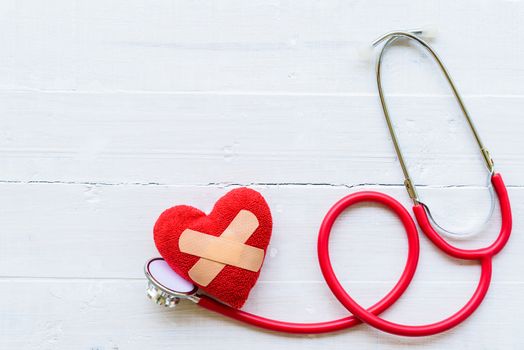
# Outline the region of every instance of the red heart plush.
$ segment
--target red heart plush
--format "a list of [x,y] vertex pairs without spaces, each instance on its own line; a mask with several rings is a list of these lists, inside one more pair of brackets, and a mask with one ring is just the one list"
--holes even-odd
[[[188,272],[198,261],[201,257],[181,252],[179,245],[179,238],[186,229],[202,232],[214,236],[220,236],[241,210],[246,210],[255,215],[258,221],[258,226],[245,243],[250,246],[262,249],[265,253],[270,240],[272,228],[272,220],[270,210],[262,195],[256,191],[246,188],[238,188],[229,192],[217,201],[213,209],[209,215],[194,207],[182,205],[173,207],[163,212],[158,219],[154,227],[154,238],[156,246],[162,256],[173,270],[188,280],[192,280]],[[194,281],[202,290],[234,308],[239,308],[245,303],[250,291],[259,277],[260,269],[256,272],[229,265],[227,264],[207,286],[203,286]]]

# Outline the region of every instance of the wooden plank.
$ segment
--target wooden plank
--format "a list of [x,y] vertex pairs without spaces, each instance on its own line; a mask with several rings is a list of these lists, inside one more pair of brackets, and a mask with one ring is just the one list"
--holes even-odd
[[[202,348],[299,349],[379,348],[398,349],[521,349],[524,273],[522,225],[519,219],[524,211],[523,105],[524,1],[328,1],[166,1],[27,1],[5,0],[0,3],[0,194],[0,349],[98,349]],[[373,64],[358,57],[360,51],[382,32],[428,24],[439,26],[440,34],[433,43],[458,84],[481,135],[509,187],[515,221],[512,239],[494,262],[493,284],[483,306],[463,325],[441,336],[413,339],[390,336],[365,327],[328,336],[282,336],[245,327],[185,303],[176,311],[159,308],[145,298],[144,260],[157,254],[150,231],[161,210],[182,202],[209,211],[220,196],[238,185],[248,185],[265,195],[274,216],[274,233],[261,276],[244,309],[283,320],[313,322],[347,315],[323,282],[316,260],[317,231],[325,211],[342,196],[363,189],[383,190],[410,207],[376,94]],[[422,50],[404,46],[391,49],[385,61],[384,81],[391,110],[410,169],[421,194],[439,220],[452,228],[480,222],[489,208],[484,171],[477,149],[444,81]],[[381,207],[360,206],[343,214],[333,230],[331,253],[336,272],[352,295],[367,306],[376,301],[391,288],[402,271],[407,247],[400,223]],[[422,236],[420,264],[413,284],[386,317],[395,321],[421,324],[444,318],[462,306],[474,290],[480,270],[477,263],[448,259]],[[461,246],[476,247],[490,243],[498,232],[501,217],[496,212],[485,233]]]
[[[100,186],[53,184],[4,184],[0,186],[2,213],[0,223],[2,230],[0,250],[0,276],[18,277],[105,278],[142,278],[142,267],[146,259],[158,255],[152,241],[152,228],[157,217],[164,209],[177,204],[188,204],[209,211],[216,200],[230,189],[215,186],[189,187],[184,186],[132,185]],[[274,218],[274,230],[266,261],[262,269],[261,281],[322,281],[316,255],[316,242],[318,229],[324,215],[332,204],[345,195],[362,189],[383,191],[397,198],[409,209],[410,201],[402,187],[360,187],[351,189],[341,186],[268,186],[254,188],[262,192],[269,204]],[[401,225],[391,213],[372,205],[359,207],[344,214],[336,224],[332,239],[332,253],[335,267],[344,281],[395,281],[401,272],[405,261],[407,245]],[[479,188],[428,188],[424,194],[442,205],[434,207],[435,214],[444,215],[444,224],[462,226],[480,221],[480,213],[487,211],[489,204]],[[438,251],[423,237],[421,249],[420,274],[427,281],[475,281],[479,272],[477,264],[450,259]],[[518,233],[521,229],[520,223],[516,218],[513,236],[508,247],[495,261],[494,281],[523,281],[524,262],[519,257],[524,241]],[[494,239],[499,229],[500,217],[497,211],[486,232],[470,242],[459,243],[471,248],[485,245]],[[524,192],[523,188],[510,188],[514,214],[522,210]],[[450,198],[458,200],[450,203]]]
[[[358,52],[380,34],[395,29],[410,28],[432,23],[441,29],[435,45],[451,69],[464,92],[470,94],[524,94],[522,62],[524,47],[522,38],[524,6],[520,1],[445,1],[420,4],[407,0],[393,2],[386,0],[375,1],[372,6],[362,1],[339,2],[327,1],[320,4],[313,0],[277,3],[261,1],[229,1],[220,5],[203,2],[188,4],[184,1],[158,1],[154,7],[143,1],[79,2],[73,4],[55,0],[44,2],[7,0],[0,3],[0,33],[4,48],[0,54],[0,70],[3,89],[13,90],[129,91],[265,91],[308,92],[374,92],[375,88],[370,65],[359,62]],[[424,91],[429,88],[427,83],[417,77],[421,69],[413,67],[422,59],[421,54],[404,52],[390,63],[401,82],[400,91]]]
[[[372,96],[303,96],[187,94],[132,94],[0,93],[0,128],[4,137],[0,138],[1,181],[192,184],[225,183],[251,183],[400,184],[403,180],[377,98]],[[390,106],[413,177],[418,184],[435,185],[485,185],[486,177],[480,154],[466,123],[451,97],[411,97],[391,96]],[[523,98],[476,97],[467,99],[483,140],[495,159],[497,169],[503,173],[508,185],[523,185],[524,158],[522,154],[524,122],[520,115]]]
[[[367,348],[372,344],[380,348],[403,349],[407,346],[414,349],[468,348],[481,347],[493,349],[518,349],[522,340],[517,335],[521,328],[520,321],[524,315],[520,297],[524,291],[523,283],[494,283],[484,303],[476,313],[462,325],[441,336],[426,338],[410,338],[396,337],[376,331],[367,326],[360,326],[355,329],[325,336],[288,336],[254,329],[201,309],[190,302],[183,302],[173,311],[156,305],[147,299],[144,292],[145,281],[33,280],[0,280],[1,294],[0,302],[2,334],[0,346],[5,349],[69,349],[73,348],[94,349],[125,349],[210,347],[220,349],[249,345],[251,349],[266,349],[277,344],[288,349],[306,349],[350,347]],[[346,312],[322,283],[258,283],[244,309],[264,316],[290,321],[313,322],[346,316]],[[464,304],[474,289],[473,283],[426,283],[416,280],[402,299],[384,314],[387,319],[418,324],[436,321],[451,314]],[[349,291],[364,304],[369,305],[380,298],[381,283],[348,283]]]

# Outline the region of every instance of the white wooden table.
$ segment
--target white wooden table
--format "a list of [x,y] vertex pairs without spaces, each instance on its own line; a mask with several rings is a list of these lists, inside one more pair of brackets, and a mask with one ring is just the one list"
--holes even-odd
[[[524,2],[518,0],[416,1],[157,1],[133,0],[105,1],[37,1],[3,0],[0,9],[0,349],[209,349],[214,348],[285,349],[521,349],[524,345],[524,241],[522,237],[524,205]],[[410,203],[377,98],[372,63],[359,60],[357,51],[385,31],[431,23],[441,30],[433,45],[446,62],[509,189],[513,207],[514,231],[508,246],[495,260],[493,283],[485,302],[467,322],[443,335],[414,339],[391,336],[365,326],[327,336],[284,336],[244,326],[185,303],[176,310],[163,309],[147,301],[142,266],[146,259],[157,255],[152,239],[152,227],[161,210],[183,202],[209,211],[220,196],[238,185],[250,186],[265,195],[274,216],[274,233],[262,273],[244,309],[269,317],[293,321],[319,321],[347,315],[324,284],[316,259],[317,229],[327,209],[342,196],[368,188],[393,195],[408,207]],[[473,139],[436,66],[418,48],[398,47],[388,54],[384,79],[399,136],[421,195],[448,226],[457,227],[479,222],[489,207],[483,166]],[[331,246],[335,269],[352,295],[365,305],[372,305],[394,285],[403,267],[407,248],[405,236],[397,218],[378,206],[361,206],[345,213],[335,226]],[[420,267],[406,294],[384,316],[389,320],[419,324],[438,320],[456,311],[470,298],[479,277],[479,265],[448,258],[422,237]],[[497,210],[487,231],[463,246],[476,247],[489,243],[499,231],[500,217]]]

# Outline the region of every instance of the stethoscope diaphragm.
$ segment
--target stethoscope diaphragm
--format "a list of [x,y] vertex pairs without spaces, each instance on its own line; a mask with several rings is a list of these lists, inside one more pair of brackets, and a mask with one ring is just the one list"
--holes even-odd
[[198,299],[197,292],[199,288],[179,275],[171,268],[163,258],[157,257],[147,261],[144,267],[144,272],[148,281],[147,294],[148,297],[157,304],[160,305],[171,308],[176,306],[181,299],[189,299],[196,302]]

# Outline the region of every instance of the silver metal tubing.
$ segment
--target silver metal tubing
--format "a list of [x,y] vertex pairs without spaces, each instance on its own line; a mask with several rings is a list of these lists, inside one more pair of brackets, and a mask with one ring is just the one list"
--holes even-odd
[[474,136],[487,169],[489,173],[488,182],[488,189],[490,190],[491,202],[491,206],[487,222],[494,211],[495,201],[493,190],[490,179],[494,172],[494,163],[487,150],[483,144],[459,92],[448,71],[439,57],[433,49],[421,38],[418,35],[422,34],[422,30],[418,30],[410,31],[395,31],[389,32],[376,39],[372,44],[375,47],[383,43],[376,61],[376,76],[378,92],[384,115],[392,141],[404,175],[404,184],[409,195],[415,204],[419,204],[423,205],[436,229],[443,235],[454,238],[463,238],[468,237],[476,233],[464,232],[454,232],[445,229],[440,225],[436,223],[427,205],[421,202],[405,161],[397,136],[394,129],[386,101],[382,83],[382,65],[385,51],[394,44],[399,39],[406,39],[414,41],[428,51],[437,63],[450,86],[458,104]]

